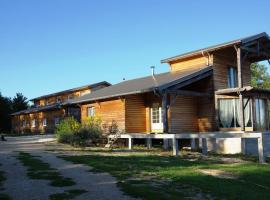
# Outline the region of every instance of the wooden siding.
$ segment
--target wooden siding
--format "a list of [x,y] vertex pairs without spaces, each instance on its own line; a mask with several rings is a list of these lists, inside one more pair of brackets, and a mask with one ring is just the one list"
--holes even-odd
[[[215,90],[228,88],[228,69],[229,67],[233,67],[237,68],[237,62],[236,53],[231,55],[229,53],[225,52],[218,52],[214,54],[213,74],[214,82],[214,88]],[[252,63],[246,62],[245,62],[242,67],[242,74],[243,86],[250,86],[251,82],[251,75],[250,64]],[[232,50],[236,51],[233,49],[232,49]]]
[[212,56],[208,59],[208,57],[200,56],[196,56],[191,58],[183,59],[176,61],[170,63],[170,67],[171,71],[178,71],[190,69],[200,68],[204,68],[208,66],[208,65],[212,65],[213,61]]
[[125,103],[126,101],[125,108],[126,111],[125,114],[126,132],[129,133],[140,133],[147,132],[147,126],[149,130],[147,120],[149,120],[149,115],[147,115],[147,110],[150,110],[146,108],[144,100],[144,96],[142,94],[140,95],[132,95],[126,96],[126,98]]
[[[41,112],[20,115],[18,116],[14,116],[12,119],[12,131],[18,133],[53,133],[55,128],[55,118],[60,118],[60,119],[64,117],[64,109],[61,109],[57,110]],[[32,128],[32,120],[36,119],[36,126]],[[46,118],[47,120],[47,126],[43,126],[43,119]],[[23,123],[25,120],[26,125],[27,126],[23,127]]]
[[170,128],[170,133],[194,132],[198,131],[198,118],[197,114],[198,110],[197,102],[197,98],[193,97],[178,97],[175,101],[171,106],[169,110],[170,114],[170,119],[169,121],[171,125]]
[[102,122],[102,125],[104,129],[109,128],[107,127],[111,126],[113,121],[117,123],[119,129],[121,130],[125,130],[125,100],[123,99],[118,99],[116,100],[110,100],[96,103],[86,104],[81,106],[81,118],[83,119],[87,117],[87,108],[90,107],[95,107],[96,115],[96,116],[101,118]]

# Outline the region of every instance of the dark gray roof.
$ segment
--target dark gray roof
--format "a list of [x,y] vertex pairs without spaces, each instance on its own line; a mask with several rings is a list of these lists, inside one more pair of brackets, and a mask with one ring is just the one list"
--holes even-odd
[[54,96],[59,95],[70,92],[74,92],[85,89],[89,89],[100,86],[100,85],[104,85],[108,86],[112,85],[106,81],[101,81],[103,82],[100,82],[92,84],[82,86],[66,90],[54,93],[53,93],[46,95],[41,96],[36,98],[31,99],[30,101],[38,100],[41,99],[50,97]]
[[131,80],[121,82],[117,84],[104,88],[78,98],[74,99],[69,102],[71,104],[83,103],[98,100],[105,99],[122,96],[133,94],[143,93],[153,91],[154,89],[168,87],[172,86],[175,83],[180,83],[207,72],[211,71],[213,67],[206,67],[198,69],[189,69],[176,72],[170,72],[159,74],[153,76],[149,76]]
[[13,116],[21,114],[27,114],[37,112],[49,110],[52,110],[57,109],[61,107],[61,103],[56,103],[58,104],[53,104],[44,106],[36,107],[32,107],[28,109],[19,111],[11,114]]
[[270,41],[270,38],[267,33],[264,32],[262,33],[251,36],[239,39],[224,43],[212,46],[209,47],[196,50],[182,54],[176,56],[161,60],[161,63],[167,63],[180,59],[192,56],[196,56],[197,55],[202,54],[202,52],[211,52],[224,48],[235,45],[241,44],[245,44],[252,41],[262,38],[265,38]]

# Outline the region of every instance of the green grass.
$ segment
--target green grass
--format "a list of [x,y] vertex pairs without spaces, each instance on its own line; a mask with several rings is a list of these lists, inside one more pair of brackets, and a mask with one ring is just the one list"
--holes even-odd
[[[66,160],[91,166],[95,172],[108,172],[117,178],[119,187],[127,194],[144,199],[185,199],[196,195],[197,199],[236,199],[240,200],[255,199],[270,199],[270,165],[264,165],[253,162],[236,164],[226,164],[219,159],[206,160],[200,159],[194,161],[188,160],[182,157],[175,158],[175,157],[155,155],[114,155],[114,153],[109,153],[106,155],[95,155],[75,156],[61,157]],[[204,169],[217,169],[234,175],[239,178],[234,179],[220,178],[204,174],[199,171]]]
[[68,190],[63,193],[59,193],[50,195],[50,200],[67,200],[75,198],[75,197],[80,195],[88,191],[82,190]]
[[23,152],[19,152],[17,158],[21,161],[23,165],[27,167],[27,174],[29,178],[34,179],[39,179],[48,180],[50,181],[50,185],[56,187],[63,187],[75,185],[75,183],[72,179],[63,177],[56,169],[52,168],[51,168],[49,164],[44,162],[40,159],[39,158],[28,153]]

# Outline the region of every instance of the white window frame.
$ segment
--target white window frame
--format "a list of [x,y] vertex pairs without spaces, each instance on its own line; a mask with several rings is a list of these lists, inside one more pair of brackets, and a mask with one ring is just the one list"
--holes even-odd
[[36,127],[36,119],[32,119],[31,123],[31,127],[34,128]]
[[46,127],[47,125],[47,118],[43,118],[43,122],[42,120],[43,127]]
[[[87,107],[87,117],[95,117],[95,115],[96,111],[94,106],[90,106],[92,107]],[[89,110],[90,110],[90,111],[89,112]]]

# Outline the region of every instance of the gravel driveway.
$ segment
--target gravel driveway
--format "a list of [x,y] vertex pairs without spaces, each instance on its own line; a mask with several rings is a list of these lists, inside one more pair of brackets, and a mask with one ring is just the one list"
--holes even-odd
[[[49,199],[49,195],[64,192],[64,190],[73,189],[82,189],[87,191],[87,192],[73,199],[78,200],[84,200],[91,199],[100,200],[113,199],[117,200],[126,199],[128,200],[132,198],[123,194],[123,192],[118,189],[116,183],[116,179],[107,173],[92,173],[89,167],[78,164],[74,164],[63,160],[59,158],[54,154],[44,151],[45,147],[43,142],[52,139],[49,137],[37,136],[31,137],[13,137],[7,138],[8,141],[4,142],[0,142],[0,164],[1,162],[0,170],[4,171],[7,179],[4,183],[5,192],[14,200],[45,200]],[[15,157],[18,153],[18,151],[28,152],[32,155],[37,155],[45,162],[51,165],[51,167],[56,168],[64,177],[71,178],[76,182],[76,185],[61,188],[50,186],[48,181],[44,180],[37,180],[29,179],[26,174],[26,169]]]

